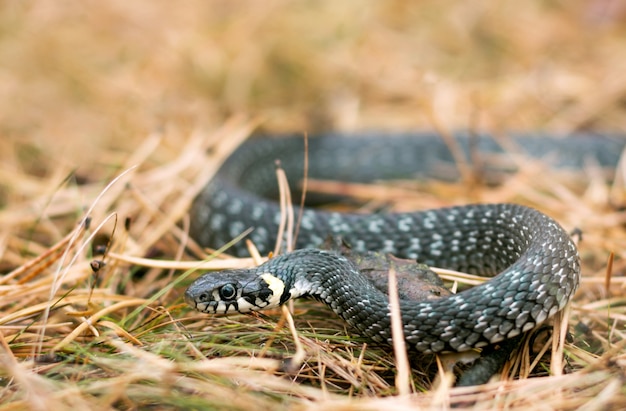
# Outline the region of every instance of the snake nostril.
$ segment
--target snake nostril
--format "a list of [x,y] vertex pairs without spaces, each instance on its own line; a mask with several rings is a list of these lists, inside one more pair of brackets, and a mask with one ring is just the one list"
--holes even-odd
[[199,295],[198,298],[199,301],[202,302],[206,301],[208,297],[208,294],[204,293],[203,293]]

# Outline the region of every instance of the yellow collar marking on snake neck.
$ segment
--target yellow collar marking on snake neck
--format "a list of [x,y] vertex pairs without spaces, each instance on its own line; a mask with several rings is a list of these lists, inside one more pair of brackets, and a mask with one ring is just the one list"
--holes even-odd
[[269,273],[265,273],[259,276],[264,280],[267,285],[273,293],[269,300],[266,302],[268,307],[276,307],[280,305],[280,301],[285,289],[285,285],[283,281],[277,277]]

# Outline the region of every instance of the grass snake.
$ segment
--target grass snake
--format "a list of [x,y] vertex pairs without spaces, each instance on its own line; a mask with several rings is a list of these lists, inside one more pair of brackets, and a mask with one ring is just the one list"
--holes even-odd
[[[577,249],[567,232],[554,220],[535,209],[515,204],[477,204],[406,213],[356,214],[304,209],[295,251],[275,257],[257,268],[225,271],[202,276],[188,288],[184,299],[197,310],[210,313],[243,312],[279,305],[292,298],[307,295],[321,300],[362,335],[378,342],[391,343],[388,296],[369,283],[349,260],[333,251],[317,249],[328,235],[340,236],[357,251],[378,250],[433,266],[494,277],[487,282],[454,295],[427,301],[400,301],[405,340],[410,347],[425,353],[458,352],[481,347],[516,336],[543,322],[566,305],[577,289],[581,270]],[[301,136],[278,138],[255,138],[245,143],[226,161],[217,174],[196,199],[191,209],[192,237],[205,246],[220,247],[249,227],[255,228],[249,236],[262,253],[270,252],[276,240],[280,210],[276,201],[278,190],[275,175],[275,160],[279,159],[293,185],[303,174],[304,143]],[[423,179],[437,177],[458,178],[454,158],[445,141],[433,133],[411,133],[389,136],[372,133],[355,135],[326,134],[309,139],[309,177],[355,182],[411,177]],[[588,159],[610,168],[616,165],[625,141],[615,136],[580,134],[567,136],[539,135],[514,135],[506,140],[531,157],[540,157],[555,167],[580,168]],[[462,152],[471,160],[474,153],[504,153],[497,140],[487,135],[468,135],[460,133],[454,137]],[[236,244],[231,251],[242,256],[247,254],[244,244]],[[498,171],[483,164],[486,174]]]

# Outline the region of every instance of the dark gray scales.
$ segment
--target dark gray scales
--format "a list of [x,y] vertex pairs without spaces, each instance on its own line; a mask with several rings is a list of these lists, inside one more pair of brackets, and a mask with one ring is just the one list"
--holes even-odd
[[[533,209],[513,204],[480,204],[400,214],[343,214],[305,209],[296,248],[317,248],[330,235],[342,236],[356,251],[374,250],[416,260],[428,265],[495,277],[483,284],[455,295],[417,302],[405,297],[401,304],[405,338],[413,348],[423,352],[463,351],[512,338],[542,322],[564,307],[577,289],[580,273],[578,253],[568,234],[552,219]],[[255,228],[250,237],[263,254],[272,249],[276,240],[279,211],[277,203],[272,200],[277,194],[274,172],[275,159],[279,159],[294,187],[303,174],[302,162],[304,145],[300,137],[274,139],[255,139],[247,143],[228,160],[215,178],[195,200],[192,210],[192,236],[204,246],[220,247],[249,227]],[[340,138],[334,134],[309,139],[309,177],[347,181],[368,181],[393,178],[458,178],[450,151],[438,136],[430,134],[410,134],[388,137],[373,134]],[[311,288],[311,294],[324,301],[364,336],[380,342],[390,342],[388,302],[386,294],[349,273],[355,265],[331,252],[311,250],[276,257],[261,268],[300,273]],[[578,167],[591,159],[607,167],[616,165],[625,140],[604,136],[574,135],[564,140],[547,136],[516,136],[512,141],[533,157],[542,157],[556,167]],[[494,152],[506,156],[495,140],[486,135],[473,138],[461,135],[458,142],[469,159],[470,146],[484,161]],[[504,162],[504,168],[481,160],[480,169],[490,179],[499,180],[512,162]],[[239,244],[229,251],[239,255],[246,255],[245,245]]]

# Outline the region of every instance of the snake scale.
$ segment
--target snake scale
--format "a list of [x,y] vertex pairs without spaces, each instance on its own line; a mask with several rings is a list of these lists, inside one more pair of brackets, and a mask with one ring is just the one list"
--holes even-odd
[[[324,302],[362,335],[378,342],[391,343],[388,296],[372,286],[349,260],[335,252],[316,249],[328,235],[340,236],[357,251],[378,250],[433,266],[494,277],[483,284],[450,296],[426,301],[401,301],[400,306],[405,338],[410,347],[425,353],[458,352],[481,347],[516,336],[543,322],[566,305],[577,289],[581,271],[577,249],[567,232],[555,221],[537,210],[516,204],[478,204],[406,213],[355,214],[304,209],[295,251],[275,257],[257,268],[206,274],[194,282],[186,292],[186,301],[199,311],[212,313],[243,312],[279,305],[292,298],[307,294]],[[270,252],[276,240],[280,211],[276,201],[278,190],[275,175],[275,160],[279,159],[294,187],[303,174],[304,143],[300,136],[278,138],[255,138],[242,145],[227,161],[194,202],[191,211],[193,237],[203,246],[220,247],[250,227],[254,228],[249,237],[262,253]],[[309,139],[309,177],[355,182],[411,177],[422,179],[437,177],[449,179],[459,178],[449,146],[437,135],[430,133],[409,133],[393,136],[373,134],[348,135],[326,134]],[[507,141],[529,156],[542,158],[552,166],[579,168],[589,159],[610,168],[617,163],[625,141],[614,136],[581,134],[559,139],[559,135],[513,135]],[[487,135],[467,135],[460,133],[454,137],[460,149],[470,160],[477,153],[504,153],[497,140]],[[230,251],[242,256],[247,254],[244,244],[236,244]],[[497,171],[485,162],[482,166],[486,174]]]

